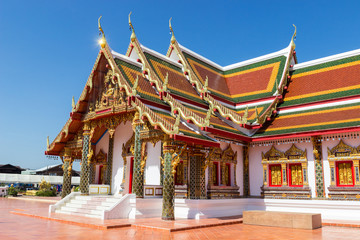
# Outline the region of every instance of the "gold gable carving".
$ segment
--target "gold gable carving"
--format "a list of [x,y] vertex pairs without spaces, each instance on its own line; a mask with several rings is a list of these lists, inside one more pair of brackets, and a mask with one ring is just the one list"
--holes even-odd
[[306,157],[307,153],[305,148],[305,151],[303,151],[295,146],[295,144],[292,144],[291,148],[285,152],[285,154],[286,158],[291,159],[307,158]]
[[262,155],[262,159],[271,160],[279,160],[281,158],[285,158],[285,154],[282,152],[278,150],[274,147],[274,144],[269,151],[264,154],[263,152]]
[[101,149],[98,154],[95,156],[94,163],[97,164],[101,164],[101,163],[105,164],[107,161],[107,154],[105,154]]
[[233,149],[232,150],[230,143],[228,147],[228,148],[223,151],[222,159],[227,162],[233,162],[235,161],[236,163],[237,156],[237,152],[234,152]]
[[352,154],[356,154],[358,153],[357,149],[348,145],[343,142],[343,140],[340,140],[339,144],[332,148],[333,149],[328,148],[328,156],[338,157],[349,156]]
[[221,149],[217,147],[218,148],[214,148],[210,154],[208,155],[210,156],[208,156],[211,161],[220,161],[221,159],[222,154],[222,150]]
[[98,94],[99,95],[95,97],[95,99],[89,103],[89,112],[98,111],[99,111],[113,107],[121,106],[121,105],[125,106],[126,104],[126,97],[124,92],[120,90],[120,87],[119,87],[117,82],[113,79],[113,75],[112,71],[108,71],[106,75],[103,77],[103,81],[101,82]]

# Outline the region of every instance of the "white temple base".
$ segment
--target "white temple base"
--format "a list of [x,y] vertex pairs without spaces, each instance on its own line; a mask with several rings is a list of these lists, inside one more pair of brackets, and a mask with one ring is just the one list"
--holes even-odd
[[[175,199],[175,218],[180,219],[198,219],[241,215],[244,210],[258,210],[307,213],[320,213],[325,220],[356,220],[360,221],[360,201],[345,201],[323,200],[302,200],[280,199],[242,198],[238,199],[200,200],[180,199]],[[161,217],[162,203],[162,199],[136,199],[135,207],[134,211],[133,218],[138,218]]]

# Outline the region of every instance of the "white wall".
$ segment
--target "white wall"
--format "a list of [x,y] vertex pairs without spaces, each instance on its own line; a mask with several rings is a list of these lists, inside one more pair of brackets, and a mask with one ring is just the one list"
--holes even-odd
[[[250,196],[261,196],[261,189],[260,189],[263,184],[263,168],[261,162],[262,159],[261,152],[265,153],[270,150],[272,145],[267,146],[261,146],[249,147],[249,160],[250,190]],[[307,153],[308,167],[308,182],[311,189],[312,196],[315,197],[315,173],[314,162],[313,149],[312,142],[303,142],[301,143],[295,143],[296,147],[304,151],[306,149]],[[274,145],[276,149],[283,152],[287,151],[292,146],[292,142],[287,144],[284,144]]]
[[159,141],[154,147],[152,143],[147,143],[147,157],[145,175],[145,181],[146,185],[160,185],[160,166],[161,146],[161,142]]
[[[243,186],[243,150],[242,146],[231,144],[231,148],[232,148],[234,152],[237,152],[237,157],[236,174],[236,178],[237,186],[239,186],[239,189],[240,195],[243,195],[244,191]],[[231,178],[232,184],[234,184],[234,178]],[[231,173],[235,172],[234,171],[232,165]]]
[[[328,187],[329,187],[331,183],[330,174],[330,168],[328,160],[328,148],[331,149],[337,145],[338,145],[340,141],[339,138],[329,138],[329,140],[324,140],[322,143],[323,164],[324,174],[324,184],[326,195],[327,197],[328,195]],[[348,145],[354,147],[358,147],[360,144],[360,140],[359,138],[353,139],[346,138],[348,139],[343,138],[343,142]]]
[[[131,137],[133,133],[131,121],[127,121],[125,124],[121,123],[116,129],[114,137],[113,163],[112,176],[112,186],[111,193],[114,194],[119,192],[123,176],[123,169],[124,163],[122,157],[122,145],[126,143]],[[130,166],[130,161],[127,161],[128,165]]]

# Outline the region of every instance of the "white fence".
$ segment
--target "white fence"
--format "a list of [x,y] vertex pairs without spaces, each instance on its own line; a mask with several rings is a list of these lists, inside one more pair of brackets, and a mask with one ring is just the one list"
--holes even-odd
[[[4,183],[8,184],[15,183],[34,184],[38,184],[43,180],[49,182],[53,185],[61,185],[63,182],[63,178],[62,176],[58,176],[38,175],[33,175],[13,174],[6,174],[2,173],[1,175],[0,173],[0,183]],[[79,185],[80,181],[80,177],[72,177],[71,184],[74,185]]]

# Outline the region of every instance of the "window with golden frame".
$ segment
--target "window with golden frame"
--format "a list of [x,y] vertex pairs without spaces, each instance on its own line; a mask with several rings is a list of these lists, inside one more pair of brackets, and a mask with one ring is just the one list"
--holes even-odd
[[281,165],[279,164],[275,165],[270,165],[270,172],[269,176],[270,180],[270,186],[281,186],[282,184],[282,175],[281,170],[282,172]]
[[353,166],[352,162],[348,161],[344,162],[338,162],[337,165],[337,174],[338,178],[337,185],[340,186],[354,186],[353,170]]
[[216,187],[217,186],[219,185],[218,172],[218,166],[219,166],[218,162],[213,162],[213,167],[212,171],[213,171],[212,175],[213,179],[213,183]]
[[292,186],[296,186],[300,187],[303,186],[303,177],[302,168],[301,164],[289,164],[289,185]]

